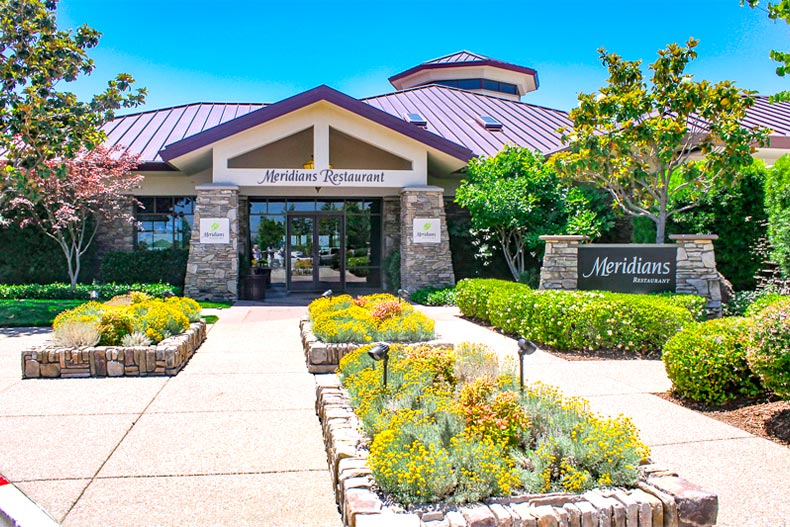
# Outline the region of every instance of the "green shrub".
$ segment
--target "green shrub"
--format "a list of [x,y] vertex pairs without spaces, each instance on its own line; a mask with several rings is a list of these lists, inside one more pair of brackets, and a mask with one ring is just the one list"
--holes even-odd
[[511,288],[521,291],[530,289],[525,285],[503,280],[493,279],[465,279],[458,282],[456,286],[456,303],[465,316],[482,320],[488,321],[489,317],[487,304],[489,296],[495,291]]
[[174,248],[165,250],[150,250],[118,251],[110,252],[102,258],[100,273],[102,281],[128,284],[135,283],[147,283],[166,282],[183,288],[189,249]]
[[66,283],[54,283],[45,285],[39,284],[9,285],[0,284],[0,299],[39,299],[62,300],[89,300],[92,291],[97,291],[101,299],[109,299],[116,296],[127,294],[133,291],[140,291],[154,297],[160,297],[166,292],[171,292],[177,295],[181,294],[181,288],[167,283],[151,283],[145,284],[141,283],[125,284],[108,283],[102,284],[77,284],[75,288]]
[[768,307],[780,303],[784,303],[790,300],[790,297],[779,293],[769,292],[760,296],[751,303],[745,311],[745,316],[755,316]]
[[401,262],[401,258],[400,251],[397,249],[389,253],[385,258],[383,264],[383,270],[389,290],[394,291],[401,287],[401,276],[400,272]]
[[433,287],[428,287],[417,290],[409,296],[410,300],[418,304],[434,306],[455,305],[455,287],[449,287],[439,288]]
[[133,323],[131,318],[124,308],[106,309],[101,315],[98,327],[101,337],[99,344],[108,346],[121,344],[123,338],[134,331]]
[[767,389],[784,399],[790,399],[790,300],[772,304],[755,316],[750,348],[747,353],[747,360],[753,371],[758,375]]
[[670,339],[664,346],[662,358],[668,375],[673,384],[673,392],[683,397],[696,401],[715,405],[742,396],[755,396],[763,391],[759,380],[752,371],[747,362],[746,351],[750,341],[749,334],[752,321],[745,318],[732,317],[703,322],[686,328]]
[[684,327],[689,325],[704,312],[705,299],[688,295],[661,296],[657,295],[637,295],[592,291],[533,290],[524,285],[486,280],[472,280],[458,284],[458,304],[464,314],[485,320],[508,333],[520,335],[530,340],[562,350],[619,349],[647,354],[659,352],[665,342]]
[[765,204],[768,214],[768,238],[770,242],[772,251],[771,258],[778,263],[783,276],[786,278],[790,277],[790,156],[786,155],[778,159],[771,170],[769,170],[765,181]]

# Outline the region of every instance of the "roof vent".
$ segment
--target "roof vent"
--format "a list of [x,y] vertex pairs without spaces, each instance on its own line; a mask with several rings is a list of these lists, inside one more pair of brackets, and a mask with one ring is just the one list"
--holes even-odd
[[418,113],[405,113],[404,116],[405,120],[411,124],[422,127],[427,127],[427,120]]
[[494,118],[487,115],[483,115],[478,117],[478,121],[485,129],[493,131],[498,131],[502,130],[503,126],[501,122]]

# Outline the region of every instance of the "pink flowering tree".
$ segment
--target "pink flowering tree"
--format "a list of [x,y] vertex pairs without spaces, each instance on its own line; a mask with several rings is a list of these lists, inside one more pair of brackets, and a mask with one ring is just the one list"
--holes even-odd
[[[98,147],[92,150],[83,150],[72,159],[55,159],[46,161],[40,169],[33,169],[26,172],[24,181],[6,189],[6,198],[3,213],[22,227],[39,228],[62,249],[67,265],[71,286],[75,287],[79,276],[82,256],[90,246],[101,223],[127,216],[131,223],[130,205],[136,202],[130,192],[140,186],[144,176],[133,173],[137,165],[137,158],[116,149]],[[53,172],[57,172],[59,176],[53,177]]]

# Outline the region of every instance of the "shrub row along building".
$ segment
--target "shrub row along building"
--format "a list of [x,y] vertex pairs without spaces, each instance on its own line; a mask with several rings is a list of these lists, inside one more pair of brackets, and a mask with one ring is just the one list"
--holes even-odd
[[[146,178],[137,198],[143,206],[134,211],[138,227],[121,222],[105,227],[98,242],[102,250],[190,248],[184,293],[195,298],[236,299],[251,265],[265,269],[270,288],[286,292],[382,288],[385,266],[400,266],[401,285],[407,289],[454,283],[446,215],[468,161],[475,156],[492,156],[509,143],[550,154],[564,148],[557,129],[571,124],[566,112],[522,102],[520,98],[539,87],[536,70],[464,51],[423,63],[388,79],[397,91],[358,100],[324,85],[272,104],[196,103],[121,116],[103,126],[108,146],[118,146],[141,157],[139,169]],[[761,96],[745,124],[767,126],[776,131],[769,146],[758,154],[770,161],[790,148],[790,111],[782,105],[773,107]]]

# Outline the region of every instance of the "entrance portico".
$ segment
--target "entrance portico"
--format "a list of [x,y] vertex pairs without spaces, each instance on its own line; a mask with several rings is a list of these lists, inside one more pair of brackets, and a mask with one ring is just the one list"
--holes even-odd
[[[184,293],[196,298],[237,298],[240,263],[255,258],[255,264],[270,268],[272,285],[290,291],[344,290],[356,286],[381,287],[385,245],[400,248],[402,284],[411,290],[426,285],[452,285],[454,281],[441,188],[428,185],[432,172],[453,173],[464,167],[472,155],[469,150],[332,89],[322,86],[169,145],[161,154],[165,160],[186,174],[208,173],[212,183],[196,186],[195,225],[191,238]],[[387,214],[383,201],[399,199],[399,215]],[[384,242],[385,231],[393,237],[392,221],[397,223],[398,244]],[[217,235],[204,230],[212,228],[222,231]]]

